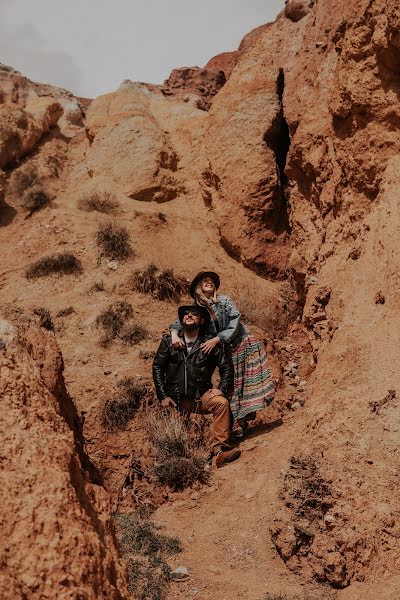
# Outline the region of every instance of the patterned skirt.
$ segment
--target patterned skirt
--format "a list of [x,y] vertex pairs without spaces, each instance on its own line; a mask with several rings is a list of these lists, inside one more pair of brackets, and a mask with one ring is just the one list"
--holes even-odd
[[238,419],[242,419],[264,408],[270,404],[273,399],[275,390],[272,380],[271,373],[268,367],[267,358],[263,344],[247,331],[238,345],[232,349],[232,358],[234,366],[234,390],[232,399],[230,403],[234,424]]

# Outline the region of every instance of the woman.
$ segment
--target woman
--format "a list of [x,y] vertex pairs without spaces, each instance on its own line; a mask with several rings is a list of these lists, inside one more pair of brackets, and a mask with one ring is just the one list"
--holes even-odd
[[[207,353],[220,343],[230,344],[234,370],[234,391],[230,403],[233,420],[232,433],[237,438],[243,437],[243,431],[247,426],[247,422],[255,418],[255,413],[264,408],[271,402],[274,396],[274,390],[263,344],[256,339],[240,321],[240,313],[230,298],[223,295],[217,297],[217,291],[220,285],[220,279],[217,273],[209,271],[202,271],[196,275],[190,285],[189,291],[197,304],[204,306],[209,310],[211,317],[208,328],[213,337],[202,344],[201,349]],[[183,342],[178,333],[182,328],[178,320],[171,327],[172,342],[175,347],[183,346]]]

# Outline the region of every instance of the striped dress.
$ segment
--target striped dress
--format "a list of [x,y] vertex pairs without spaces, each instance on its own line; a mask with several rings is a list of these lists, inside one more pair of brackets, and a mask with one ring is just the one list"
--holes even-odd
[[[208,333],[219,337],[221,341],[231,346],[231,353],[234,366],[234,391],[230,403],[233,420],[233,432],[240,437],[242,433],[242,426],[249,420],[255,418],[255,413],[269,405],[274,397],[274,388],[263,343],[256,339],[240,321],[240,313],[234,303],[229,297],[220,295],[216,304],[210,303],[218,320],[218,329],[211,318]],[[171,328],[175,329],[182,329],[178,320]]]

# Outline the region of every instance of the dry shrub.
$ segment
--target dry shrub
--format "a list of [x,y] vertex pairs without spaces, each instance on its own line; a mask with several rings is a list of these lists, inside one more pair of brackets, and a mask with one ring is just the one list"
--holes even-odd
[[150,512],[142,508],[133,513],[123,514],[115,514],[114,519],[116,535],[119,548],[127,564],[127,572],[130,590],[138,600],[164,600],[168,583],[170,579],[170,569],[165,560],[166,557],[182,551],[181,543],[177,538],[173,538],[160,532],[160,527],[150,520]]
[[22,197],[25,192],[34,186],[39,185],[41,181],[36,168],[32,165],[24,165],[13,173],[10,179],[10,187],[11,191],[15,196]]
[[103,280],[99,280],[99,281],[94,282],[90,289],[89,288],[89,292],[100,292],[105,291],[105,285]]
[[113,260],[127,260],[133,253],[132,249],[129,242],[129,233],[125,227],[121,227],[114,223],[110,222],[100,226],[96,234],[96,244],[101,248],[101,255]]
[[105,310],[97,316],[95,323],[97,327],[102,328],[104,332],[101,342],[103,346],[107,345],[117,337],[127,320],[133,316],[133,308],[127,301],[122,301],[111,305]]
[[148,383],[140,381],[136,381],[131,378],[125,378],[117,384],[116,391],[112,398],[109,398],[104,401],[101,408],[101,422],[103,427],[109,430],[114,430],[118,429],[122,430],[126,428],[129,421],[140,408],[146,408],[152,401],[154,397],[152,389]]
[[107,214],[113,213],[119,205],[116,200],[115,195],[110,192],[106,191],[92,191],[78,201],[78,208],[85,211],[89,212],[94,211]]
[[71,306],[69,307],[68,307],[59,311],[56,316],[59,317],[69,316],[75,312],[74,308]]
[[160,409],[149,412],[146,419],[146,425],[150,440],[154,449],[155,457],[154,472],[159,481],[177,490],[186,488],[196,481],[205,482],[208,478],[208,473],[205,469],[208,458],[208,453],[198,426],[190,417],[184,416],[177,411],[173,410],[166,412]]
[[43,307],[38,307],[33,310],[34,314],[38,316],[39,318],[39,322],[40,326],[50,331],[54,331],[54,324],[50,313],[49,310]]
[[132,277],[131,284],[133,290],[142,293],[151,295],[155,299],[160,300],[179,301],[181,297],[188,289],[188,285],[186,280],[175,275],[172,269],[161,270],[152,263],[144,271],[135,271]]
[[302,308],[297,301],[297,296],[291,285],[287,283],[282,284],[279,298],[272,301],[264,296],[260,295],[260,291],[257,287],[257,282],[250,278],[240,282],[235,292],[235,299],[242,316],[242,321],[255,325],[265,331],[273,338],[284,338],[290,326],[302,312]]
[[132,306],[127,301],[122,301],[111,305],[97,317],[95,322],[96,326],[103,330],[103,335],[100,342],[103,347],[107,346],[112,342],[118,339],[126,345],[133,345],[149,337],[149,332],[143,325],[136,323],[128,322],[134,315]]
[[29,216],[49,205],[51,201],[50,197],[40,184],[36,184],[29,189],[25,191],[20,202],[22,207],[29,212]]
[[64,275],[67,274],[78,274],[82,272],[82,266],[80,260],[70,253],[60,253],[41,258],[31,265],[27,270],[25,274],[26,278],[30,279],[34,279],[47,276],[54,274]]
[[133,345],[148,338],[149,336],[149,332],[146,327],[136,323],[132,323],[125,326],[120,332],[118,338],[124,343],[128,345]]

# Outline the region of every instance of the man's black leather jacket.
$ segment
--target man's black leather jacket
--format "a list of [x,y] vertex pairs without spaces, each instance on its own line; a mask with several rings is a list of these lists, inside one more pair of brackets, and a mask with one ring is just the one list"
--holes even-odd
[[233,363],[229,352],[220,342],[208,355],[200,350],[200,345],[212,336],[201,333],[188,355],[186,348],[180,349],[173,349],[170,334],[164,335],[153,361],[153,378],[157,396],[160,401],[169,396],[178,402],[188,398],[194,399],[199,397],[213,386],[211,379],[216,366],[219,370],[220,380],[219,388],[225,397],[229,398],[233,391]]

